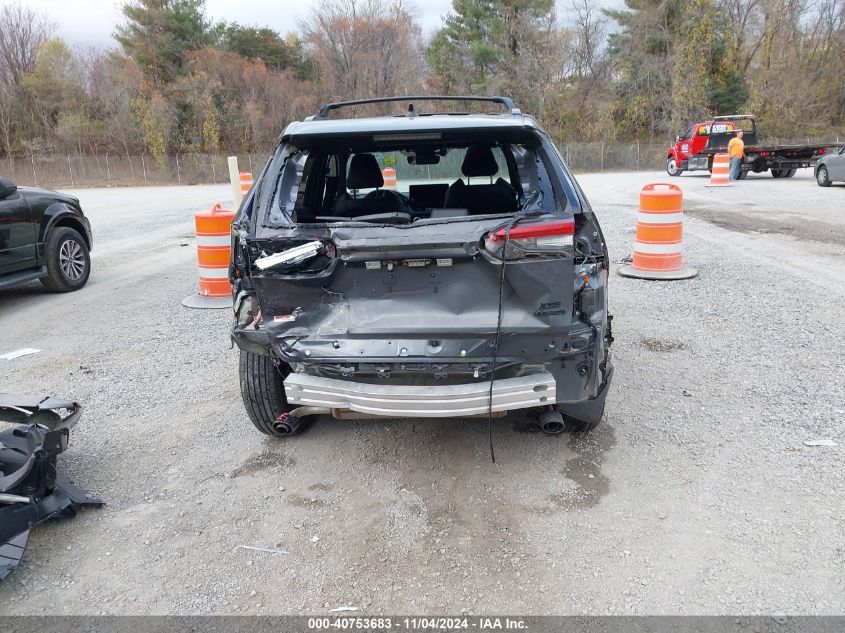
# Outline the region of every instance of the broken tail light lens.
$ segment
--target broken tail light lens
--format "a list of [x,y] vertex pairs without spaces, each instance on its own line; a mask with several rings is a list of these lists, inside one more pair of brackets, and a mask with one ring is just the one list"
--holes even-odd
[[552,222],[519,225],[512,227],[508,237],[506,228],[499,229],[489,234],[485,240],[485,245],[488,251],[500,256],[507,237],[507,259],[526,257],[536,254],[572,255],[573,246],[573,237],[575,229],[574,220],[563,220]]

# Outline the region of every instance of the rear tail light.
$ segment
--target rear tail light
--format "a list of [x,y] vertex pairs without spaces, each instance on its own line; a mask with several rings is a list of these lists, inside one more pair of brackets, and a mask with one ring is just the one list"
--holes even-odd
[[563,220],[559,221],[534,224],[522,224],[511,228],[509,235],[506,228],[499,229],[489,234],[484,241],[487,250],[500,257],[507,237],[508,244],[507,259],[525,257],[534,254],[572,254],[573,238],[575,228],[574,220]]
[[825,148],[821,148],[818,150],[818,154],[821,155],[822,155],[826,154],[826,150]]

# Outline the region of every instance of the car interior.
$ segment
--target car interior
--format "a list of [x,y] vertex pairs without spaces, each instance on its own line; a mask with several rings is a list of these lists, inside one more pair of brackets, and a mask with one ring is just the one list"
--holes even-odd
[[[297,223],[334,222],[346,220],[403,223],[424,219],[512,213],[545,197],[547,207],[554,209],[554,194],[549,187],[544,165],[534,150],[524,146],[504,143],[452,145],[421,144],[417,146],[394,148],[346,148],[342,151],[320,148],[300,151],[288,161],[283,171],[278,205]],[[395,184],[385,185],[385,172],[392,169],[396,179]]]

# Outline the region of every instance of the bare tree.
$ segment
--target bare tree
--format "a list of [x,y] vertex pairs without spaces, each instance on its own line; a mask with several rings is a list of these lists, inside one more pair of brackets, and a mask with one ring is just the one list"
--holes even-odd
[[12,149],[12,138],[14,131],[14,127],[16,120],[15,116],[16,96],[13,92],[12,88],[0,87],[0,136],[2,136],[4,152],[7,157],[11,161]]
[[593,0],[572,0],[570,7],[572,15],[570,28],[569,59],[571,66],[569,75],[582,79],[589,78],[595,80],[602,78],[606,65],[603,52],[607,34],[607,21]]
[[313,10],[311,16],[302,26],[304,38],[316,57],[329,91],[344,98],[357,98],[409,93],[420,84],[423,78],[422,46],[420,29],[403,0],[329,0]]
[[14,2],[0,7],[0,66],[0,81],[7,87],[20,85],[23,74],[32,72],[36,64],[37,51],[42,44],[51,38],[56,29],[56,24],[45,15],[18,2]]

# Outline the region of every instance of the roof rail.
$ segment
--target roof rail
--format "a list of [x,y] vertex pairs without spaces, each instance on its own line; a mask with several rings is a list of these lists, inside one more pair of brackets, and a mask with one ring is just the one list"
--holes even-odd
[[755,116],[751,114],[737,114],[733,115],[724,115],[712,117],[714,121],[723,120],[751,119]]
[[[408,101],[410,106],[416,101],[474,101],[500,104],[506,108],[512,116],[522,116],[521,110],[515,106],[511,98],[500,96],[462,96],[436,95],[434,96],[405,96],[385,97],[339,102],[324,104],[313,118],[327,118],[331,111],[346,107],[369,104]],[[409,110],[413,112],[412,106]]]

